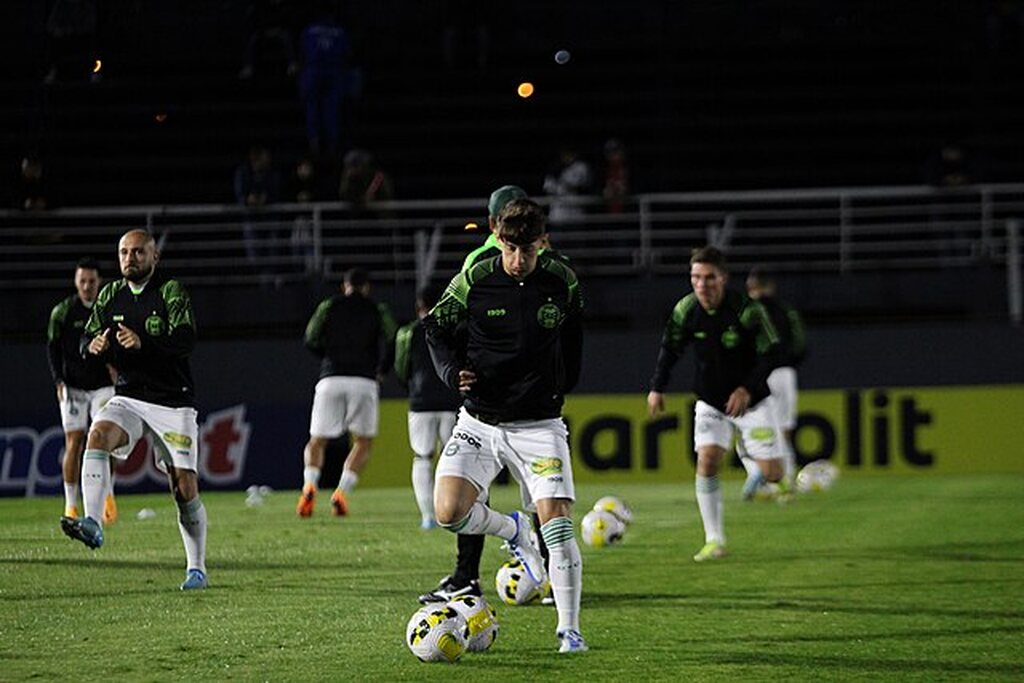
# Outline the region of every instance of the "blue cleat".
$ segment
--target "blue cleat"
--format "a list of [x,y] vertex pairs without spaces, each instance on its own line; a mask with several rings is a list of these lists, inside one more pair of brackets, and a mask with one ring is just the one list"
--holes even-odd
[[741,495],[744,501],[749,501],[754,499],[762,485],[766,481],[764,475],[760,470],[756,470],[753,474],[749,474],[743,486]]
[[188,569],[186,575],[185,581],[181,584],[180,589],[183,591],[207,589],[208,585],[206,574],[201,569]]
[[427,531],[432,530],[437,528],[438,526],[435,520],[431,519],[422,519],[420,526],[421,530]]
[[92,549],[97,549],[103,545],[104,539],[102,529],[98,523],[90,517],[86,517],[78,519],[66,516],[62,516],[60,520],[61,530],[68,536],[73,539],[80,541],[88,547]]
[[530,577],[539,585],[543,585],[547,579],[547,575],[544,560],[531,537],[532,530],[529,515],[516,511],[509,515],[516,524],[517,532],[515,536],[507,542],[508,549],[513,556],[520,561]]
[[559,653],[579,653],[588,651],[589,647],[581,634],[575,630],[567,630],[556,633],[560,643]]

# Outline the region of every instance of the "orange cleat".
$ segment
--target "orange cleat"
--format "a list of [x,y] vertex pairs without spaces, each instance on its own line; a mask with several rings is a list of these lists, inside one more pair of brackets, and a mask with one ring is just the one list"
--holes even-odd
[[296,510],[298,516],[305,518],[312,516],[315,503],[316,487],[311,484],[308,484],[303,487]]
[[106,497],[104,505],[103,516],[103,521],[104,525],[110,525],[115,523],[118,519],[118,512],[116,503],[113,492]]
[[348,512],[347,502],[344,494],[340,489],[336,489],[331,496],[331,504],[332,514],[335,516],[345,516]]

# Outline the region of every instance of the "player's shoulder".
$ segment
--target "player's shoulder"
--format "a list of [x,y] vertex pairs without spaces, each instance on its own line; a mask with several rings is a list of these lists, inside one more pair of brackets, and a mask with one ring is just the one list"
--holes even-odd
[[695,294],[691,292],[679,299],[674,306],[672,312],[672,318],[680,322],[690,317],[700,308],[699,303]]
[[165,300],[186,297],[188,296],[187,291],[183,283],[179,280],[173,277],[169,277],[163,276],[157,282],[158,286],[158,290]]
[[455,279],[457,280],[461,277],[467,289],[473,285],[490,276],[497,272],[500,264],[500,254],[498,254],[478,261],[470,266],[469,268],[457,275]]
[[538,256],[538,267],[564,281],[570,286],[576,286],[578,282],[577,276],[567,259],[552,250],[546,250]]
[[105,283],[100,290],[97,297],[97,303],[104,304],[111,300],[120,292],[125,288],[125,279],[118,279]]
[[70,294],[57,302],[51,309],[51,317],[64,317],[73,306],[77,298],[77,294]]

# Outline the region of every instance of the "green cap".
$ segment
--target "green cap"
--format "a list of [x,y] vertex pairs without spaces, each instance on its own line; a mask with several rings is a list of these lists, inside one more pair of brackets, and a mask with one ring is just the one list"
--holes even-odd
[[512,185],[505,185],[491,193],[488,203],[489,216],[496,217],[507,204],[515,199],[528,198],[527,194],[522,188]]

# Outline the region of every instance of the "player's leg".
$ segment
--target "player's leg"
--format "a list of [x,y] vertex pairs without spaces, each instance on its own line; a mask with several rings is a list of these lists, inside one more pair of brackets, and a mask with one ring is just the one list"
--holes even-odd
[[85,430],[65,431],[65,447],[62,466],[64,497],[65,501],[64,510],[64,516],[71,518],[78,518],[78,497],[81,475],[81,464],[82,452],[85,442]]
[[315,387],[310,422],[310,437],[303,450],[303,486],[295,512],[301,517],[310,517],[313,512],[327,445],[330,439],[340,437],[344,430],[344,395],[338,377],[326,377],[319,380]]
[[733,437],[734,428],[729,418],[721,412],[703,401],[698,401],[695,408],[694,447],[697,454],[695,481],[696,496],[705,534],[705,544],[693,559],[698,562],[721,557],[725,554],[724,518],[722,496],[718,474],[721,463]]
[[357,485],[361,471],[370,458],[372,451],[373,437],[351,433],[352,445],[346,458],[338,485],[331,498],[332,512],[335,516],[344,516],[348,513],[347,497]]
[[[104,498],[103,524],[107,526],[116,522],[118,518],[118,514],[114,495],[115,477],[116,473],[115,466],[115,460],[112,456],[109,463],[110,469],[109,487]],[[103,408],[115,394],[112,385],[88,392],[88,404],[89,422],[93,421]]]
[[379,386],[375,380],[358,377],[342,377],[339,383],[344,395],[344,411],[343,416],[344,428],[352,438],[351,448],[343,466],[342,474],[337,487],[332,496],[332,513],[338,516],[347,514],[348,510],[347,497],[357,485],[361,471],[371,456],[373,440],[378,431],[379,413]]
[[181,590],[205,589],[207,585],[205,557],[206,559],[207,513],[199,494],[197,472],[170,465],[167,470],[171,491],[178,509],[178,524],[186,555],[186,577],[181,586]]
[[408,411],[408,430],[410,446],[413,452],[413,458],[411,470],[411,481],[415,498],[421,517],[421,529],[430,529],[436,526],[433,513],[433,456],[438,436],[439,421],[436,413]]
[[560,642],[560,652],[567,653],[587,651],[587,645],[580,632],[579,618],[582,589],[582,556],[575,536],[572,518],[572,501],[564,498],[548,498],[537,501],[538,516],[541,522],[540,531],[550,553],[548,567],[551,589],[558,616],[556,634]]

